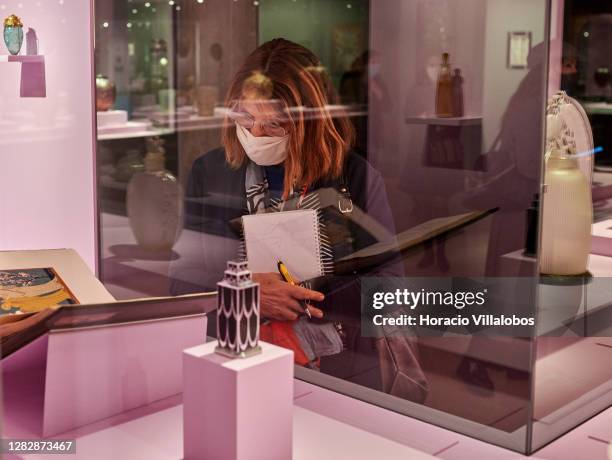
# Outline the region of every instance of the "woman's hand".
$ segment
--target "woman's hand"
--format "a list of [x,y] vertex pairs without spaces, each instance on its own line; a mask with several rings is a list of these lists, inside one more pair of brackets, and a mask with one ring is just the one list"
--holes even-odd
[[[277,273],[256,273],[252,276],[254,281],[260,283],[261,300],[260,304],[261,308],[260,316],[284,321],[297,319],[300,314],[305,313],[298,300],[306,300],[321,301],[325,298],[322,293],[304,288],[299,286],[292,285],[282,280],[281,276]],[[323,318],[323,313],[320,309],[310,306],[308,308],[313,317]]]

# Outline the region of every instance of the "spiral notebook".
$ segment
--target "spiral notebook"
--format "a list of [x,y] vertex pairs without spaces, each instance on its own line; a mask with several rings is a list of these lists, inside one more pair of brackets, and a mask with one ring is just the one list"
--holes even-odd
[[254,273],[272,272],[277,273],[277,261],[283,261],[296,280],[302,281],[323,275],[324,271],[321,254],[322,246],[317,210],[300,210],[247,215],[242,217],[246,253],[249,269]]

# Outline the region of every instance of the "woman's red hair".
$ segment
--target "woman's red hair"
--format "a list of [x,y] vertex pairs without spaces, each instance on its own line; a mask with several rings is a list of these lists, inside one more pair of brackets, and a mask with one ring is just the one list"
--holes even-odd
[[[289,119],[289,139],[287,156],[285,164],[284,197],[295,186],[310,186],[320,179],[340,177],[346,155],[352,145],[355,136],[353,126],[345,116],[332,118],[325,105],[338,103],[338,98],[330,78],[315,55],[305,47],[284,39],[275,39],[263,44],[251,53],[233,79],[226,97],[226,106],[240,99],[262,99],[280,101]],[[222,137],[228,163],[237,169],[245,162],[247,157],[237,137],[234,124],[227,121]],[[295,110],[302,107],[308,110]]]

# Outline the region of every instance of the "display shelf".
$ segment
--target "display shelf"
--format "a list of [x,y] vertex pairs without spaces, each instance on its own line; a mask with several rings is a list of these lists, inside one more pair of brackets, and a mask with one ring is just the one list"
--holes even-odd
[[407,124],[423,124],[428,125],[451,126],[469,126],[480,125],[482,122],[482,116],[471,115],[462,117],[439,117],[432,115],[421,115],[417,116],[409,116],[404,119]]
[[175,130],[170,128],[151,128],[153,129],[130,132],[101,134],[97,134],[97,140],[100,141],[115,140],[124,139],[139,138],[157,136],[162,136],[170,134],[174,134]]
[[[147,130],[119,133],[106,133],[102,134],[98,132],[97,139],[101,141],[165,135],[169,134],[187,132],[222,129],[225,125],[225,114],[227,109],[223,107],[215,107],[214,115],[208,116],[202,116],[195,114],[187,114],[180,110],[175,113],[178,115],[174,120],[169,113],[156,113],[153,111],[136,111],[133,113],[142,116],[148,112],[147,118],[152,122],[155,127]],[[367,116],[368,112],[357,106],[330,105],[326,107],[332,118],[345,116],[349,118]],[[307,118],[312,117],[316,110],[300,108],[305,112]]]
[[[549,297],[548,307],[544,307],[546,299],[540,298],[540,305],[538,313],[539,322],[538,327],[538,334],[543,335],[553,333],[565,325],[570,324],[577,320],[578,314],[585,316],[610,308],[609,291],[609,284],[607,280],[612,274],[612,258],[591,253],[589,257],[588,270],[594,277],[586,287],[588,294],[585,302],[574,310],[566,308],[565,311],[549,299],[554,299],[555,292],[571,291],[577,287],[571,287],[541,286],[540,294]],[[521,249],[502,256],[507,261],[511,261],[515,263],[528,262],[534,262],[535,259],[524,256]],[[600,236],[598,229],[594,226],[594,236]]]
[[29,63],[35,63],[44,62],[44,55],[0,55],[0,62],[8,62]]

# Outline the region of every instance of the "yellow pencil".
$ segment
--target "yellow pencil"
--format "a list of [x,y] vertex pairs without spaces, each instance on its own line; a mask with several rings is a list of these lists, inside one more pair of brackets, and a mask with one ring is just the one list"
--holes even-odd
[[[292,285],[297,285],[292,276],[282,261],[278,261],[277,266],[279,272],[284,280],[288,283]],[[312,316],[305,301],[301,300],[299,302],[302,307],[309,318],[312,319]]]

